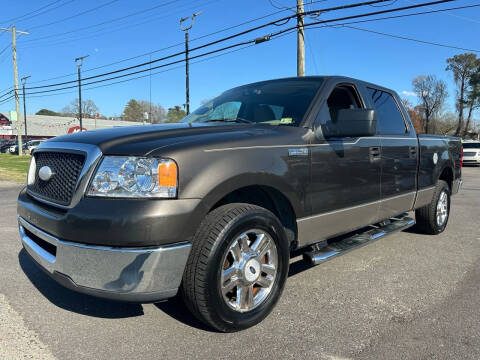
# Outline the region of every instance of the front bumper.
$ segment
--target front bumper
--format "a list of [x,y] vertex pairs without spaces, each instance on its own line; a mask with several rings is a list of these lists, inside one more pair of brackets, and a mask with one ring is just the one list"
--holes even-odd
[[20,235],[22,243],[26,251],[38,264],[45,271],[53,278],[64,286],[76,291],[96,296],[115,300],[139,302],[154,302],[175,296],[180,285],[185,265],[191,249],[191,243],[186,243],[148,248],[120,248],[88,245],[61,240],[41,230],[28,222],[23,217],[18,217]]

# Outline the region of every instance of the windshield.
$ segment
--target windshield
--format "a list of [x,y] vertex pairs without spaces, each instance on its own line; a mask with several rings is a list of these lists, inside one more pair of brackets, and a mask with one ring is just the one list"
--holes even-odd
[[219,96],[209,101],[181,121],[183,122],[212,122],[217,121],[267,124],[274,125],[299,126],[307,110],[323,80],[318,78],[316,79],[294,79],[271,81],[243,86],[226,91]]
[[462,144],[464,149],[474,149],[472,148],[479,149],[480,147],[480,142],[470,142],[468,143],[464,143]]

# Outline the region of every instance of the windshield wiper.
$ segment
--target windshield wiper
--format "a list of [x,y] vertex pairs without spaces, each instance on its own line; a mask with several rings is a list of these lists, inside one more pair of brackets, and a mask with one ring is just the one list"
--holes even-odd
[[227,122],[246,123],[254,123],[254,121],[249,120],[239,117],[238,117],[234,119],[229,118],[213,119],[211,119],[203,122]]

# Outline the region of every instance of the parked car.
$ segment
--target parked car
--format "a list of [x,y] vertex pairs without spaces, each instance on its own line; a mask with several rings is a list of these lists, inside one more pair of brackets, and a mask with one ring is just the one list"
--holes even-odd
[[463,156],[463,163],[466,165],[480,165],[480,141],[466,141],[462,143],[464,151]]
[[16,144],[16,142],[14,141],[9,141],[0,146],[0,152],[3,153],[8,153],[10,149],[11,146]]
[[[11,154],[18,154],[18,144],[14,144],[16,145],[10,147],[10,150],[9,150]],[[23,143],[22,146],[22,151],[24,154],[27,153],[28,148],[28,144],[27,143]]]
[[[44,142],[35,151],[28,174],[27,187],[19,193],[18,215],[21,240],[26,251],[52,278],[70,289],[100,297],[125,301],[154,302],[174,297],[179,291],[189,310],[202,321],[220,331],[235,331],[255,325],[269,314],[279,299],[287,279],[290,250],[303,251],[305,260],[312,264],[318,264],[387,235],[414,225],[424,233],[439,234],[445,230],[449,217],[451,195],[457,193],[461,184],[461,139],[453,137],[417,135],[399,96],[393,91],[377,85],[345,77],[304,77],[266,81],[234,88],[211,100],[176,124],[115,128],[60,136]],[[415,220],[404,213],[415,209]]]
[[46,141],[45,139],[40,139],[38,140],[32,140],[27,143],[26,149],[32,154],[37,147],[42,143]]

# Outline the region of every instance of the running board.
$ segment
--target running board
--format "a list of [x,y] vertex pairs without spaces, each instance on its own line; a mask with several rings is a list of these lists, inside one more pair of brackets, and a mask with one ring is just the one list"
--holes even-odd
[[415,220],[403,214],[402,215],[383,221],[376,225],[372,225],[364,232],[330,243],[324,241],[314,245],[312,251],[305,252],[303,255],[304,260],[311,265],[317,265],[333,258],[344,254],[352,250],[366,245],[378,239],[399,231],[405,230],[415,224]]

